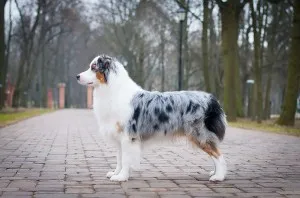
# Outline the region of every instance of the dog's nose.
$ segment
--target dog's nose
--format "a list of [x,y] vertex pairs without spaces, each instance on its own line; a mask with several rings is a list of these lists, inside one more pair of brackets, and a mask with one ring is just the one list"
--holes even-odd
[[78,75],[76,76],[77,80],[80,80],[80,75]]

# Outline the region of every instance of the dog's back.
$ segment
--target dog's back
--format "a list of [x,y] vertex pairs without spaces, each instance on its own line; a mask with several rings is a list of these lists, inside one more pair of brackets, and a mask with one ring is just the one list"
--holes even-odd
[[195,143],[204,144],[207,142],[212,142],[216,144],[224,138],[226,123],[225,115],[219,103],[214,96],[205,92],[193,91],[169,92],[157,92],[141,91],[134,96],[131,103],[133,107],[133,113],[128,123],[128,131],[132,137],[136,137],[144,141],[158,135],[171,136],[179,136],[183,135],[187,136]]

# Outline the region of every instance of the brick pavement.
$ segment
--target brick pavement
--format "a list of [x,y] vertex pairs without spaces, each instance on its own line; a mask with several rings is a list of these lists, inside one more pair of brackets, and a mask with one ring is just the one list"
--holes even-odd
[[204,152],[193,149],[184,142],[178,142],[174,145],[162,145],[146,151],[139,171],[135,171],[129,181],[124,183],[112,182],[104,176],[107,172],[115,167],[114,149],[105,143],[97,132],[95,120],[91,111],[87,110],[62,110],[34,118],[0,129],[0,196],[5,197],[126,197],[159,197],[163,198],[212,197],[300,197],[300,138],[282,135],[229,128],[226,135],[225,140],[221,147],[227,161],[229,170],[226,181],[219,183],[208,183],[208,172],[213,169],[212,162]]

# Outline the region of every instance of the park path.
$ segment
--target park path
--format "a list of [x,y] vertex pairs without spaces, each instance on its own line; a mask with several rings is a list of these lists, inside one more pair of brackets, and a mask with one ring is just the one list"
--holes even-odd
[[51,197],[55,198],[74,197],[151,197],[174,198],[179,197],[183,198],[190,197],[262,197],[266,198],[287,197],[300,197],[300,138],[282,135],[245,130],[233,128],[228,128],[225,140],[221,147],[227,161],[229,170],[226,181],[219,183],[208,182],[208,171],[212,170],[212,162],[207,155],[188,146],[183,142],[179,142],[174,145],[162,145],[146,151],[139,171],[135,171],[129,181],[124,183],[112,182],[105,178],[106,173],[115,166],[114,149],[105,143],[97,132],[96,122],[90,110],[60,110],[55,112],[29,119],[7,127],[0,129],[0,196],[5,197]]

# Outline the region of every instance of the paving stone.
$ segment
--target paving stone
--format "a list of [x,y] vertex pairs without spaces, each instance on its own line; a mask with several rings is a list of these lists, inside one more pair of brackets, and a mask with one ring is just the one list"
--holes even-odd
[[236,193],[237,196],[242,197],[271,197],[269,198],[274,197],[285,197],[277,193],[264,193],[260,192],[258,193]]
[[0,180],[0,188],[4,188],[7,187],[10,182],[9,180]]
[[39,198],[76,198],[80,196],[76,194],[67,194],[52,192],[54,193],[49,194],[43,193],[37,193],[32,197]]
[[101,192],[103,193],[87,194],[81,194],[81,197],[88,198],[109,198],[107,197],[112,198],[124,198],[128,197],[124,194],[120,193],[109,193],[103,192],[105,193]]
[[1,195],[6,196],[32,196],[33,194],[33,192],[3,192],[3,194]]
[[132,180],[133,181],[123,182],[121,186],[122,186],[122,187],[127,189],[128,188],[142,188],[149,187],[149,184],[148,183],[144,181],[140,181]]
[[1,191],[5,192],[9,191],[12,192],[16,192],[20,190],[19,188],[14,188],[8,187],[6,188],[0,188],[0,193]]
[[241,189],[233,188],[213,188],[213,190],[219,193],[239,193],[244,191],[239,190]]
[[175,196],[182,195],[186,195],[187,193],[183,191],[166,191],[164,192],[159,192],[157,193],[161,196],[166,196],[166,195],[170,196],[175,195],[173,196],[177,195]]
[[104,176],[107,172],[114,169],[116,165],[116,151],[114,147],[106,142],[98,131],[93,113],[89,110],[61,110],[33,118],[0,129],[0,197],[74,198],[85,197],[110,197],[114,198],[133,197],[139,198],[158,197],[164,198],[171,197],[255,197],[274,198],[278,197],[293,198],[300,197],[300,154],[300,138],[290,136],[232,128],[228,128],[224,142],[220,146],[228,165],[228,174],[225,181],[213,183],[208,181],[208,173],[214,168],[211,159],[205,153],[192,148],[184,142],[175,142],[175,144],[161,145],[145,151],[139,171],[133,171],[129,182],[112,182]]
[[164,198],[191,198],[191,196],[187,195],[177,195],[171,194],[173,195],[162,195],[159,197]]
[[79,187],[70,187],[66,188],[65,193],[77,194],[84,193],[94,193],[94,189],[92,188],[87,187],[83,187],[77,186]]
[[30,195],[2,195],[1,198],[32,198],[32,196]]
[[136,191],[138,192],[127,192],[126,194],[130,196],[131,197],[145,197],[143,198],[148,197],[159,197],[157,193],[151,192],[140,192]]
[[36,191],[39,192],[64,192],[64,185],[60,184],[50,184],[45,185],[37,185],[36,187]]
[[168,180],[165,180],[161,181],[151,182],[148,184],[152,187],[177,187],[177,185],[172,181]]

